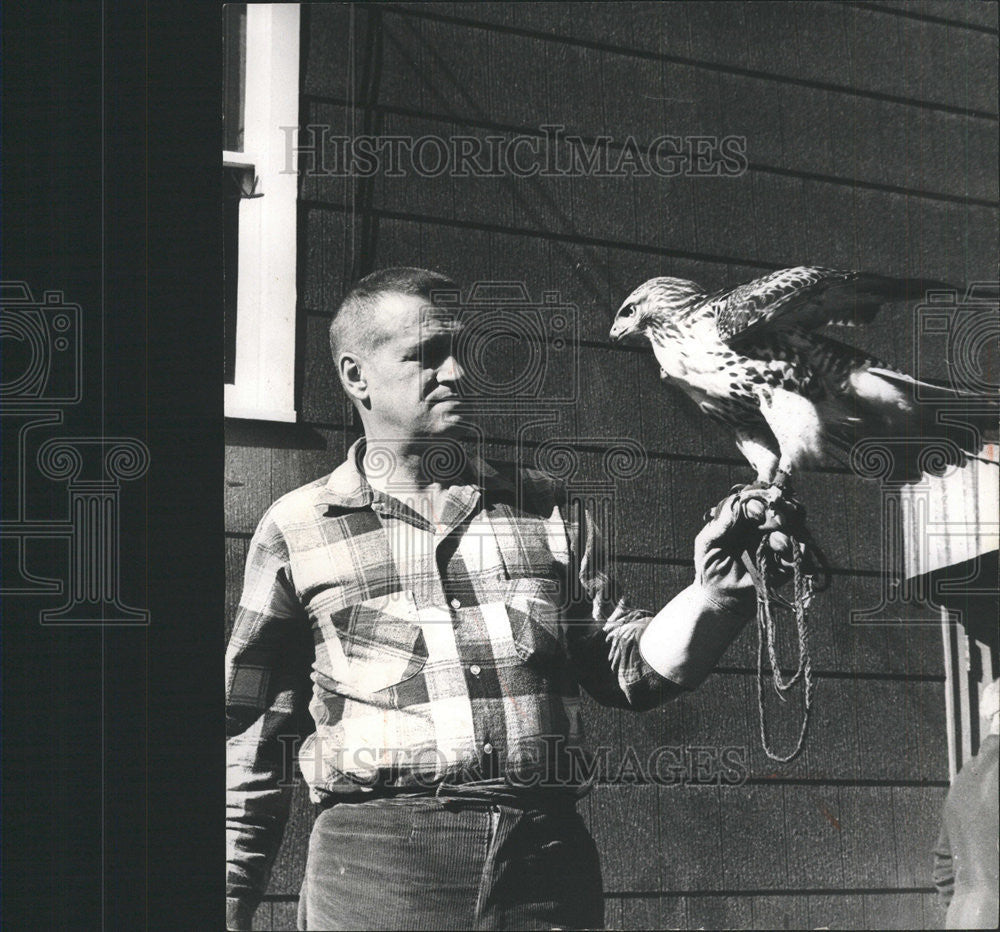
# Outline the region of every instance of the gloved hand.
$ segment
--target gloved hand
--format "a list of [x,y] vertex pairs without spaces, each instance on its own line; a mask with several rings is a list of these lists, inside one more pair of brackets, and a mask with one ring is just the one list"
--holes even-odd
[[826,559],[814,542],[805,522],[806,510],[796,501],[772,488],[744,488],[734,491],[705,514],[707,523],[695,539],[695,569],[699,581],[724,593],[741,594],[754,585],[758,551],[762,538],[766,538],[767,581],[770,586],[779,587],[792,578],[795,554],[793,548],[798,546],[801,572],[818,579],[813,588],[818,592],[828,584]]
[[[730,494],[706,514],[707,523],[696,537],[694,559],[696,579],[708,596],[721,605],[731,605],[750,610],[756,603],[755,583],[750,567],[754,564],[761,539],[766,535],[771,566],[768,581],[777,586],[790,578],[793,558],[791,534],[804,530],[803,511],[797,503],[784,499],[775,488],[763,489],[747,489]],[[749,555],[749,565],[744,555]]]

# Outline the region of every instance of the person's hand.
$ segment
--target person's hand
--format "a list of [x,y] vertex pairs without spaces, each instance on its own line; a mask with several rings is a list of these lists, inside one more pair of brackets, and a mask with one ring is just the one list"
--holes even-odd
[[756,601],[756,592],[753,578],[744,562],[744,554],[749,553],[752,561],[756,555],[762,537],[766,534],[775,572],[769,576],[769,583],[780,584],[789,577],[792,564],[792,541],[787,532],[790,523],[795,524],[799,506],[781,498],[776,489],[748,489],[730,495],[709,512],[709,521],[695,538],[694,557],[696,579],[706,594],[721,605],[751,612]]

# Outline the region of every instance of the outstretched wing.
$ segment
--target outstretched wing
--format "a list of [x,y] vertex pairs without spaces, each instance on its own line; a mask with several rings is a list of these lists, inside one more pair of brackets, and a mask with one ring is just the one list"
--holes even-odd
[[795,327],[810,329],[832,324],[850,326],[871,321],[884,303],[920,298],[928,289],[949,289],[949,284],[931,280],[893,278],[870,273],[814,267],[796,267],[778,271],[741,285],[726,293],[721,292],[705,300],[717,302],[716,324],[721,338],[732,345],[750,336],[758,337],[768,329]]

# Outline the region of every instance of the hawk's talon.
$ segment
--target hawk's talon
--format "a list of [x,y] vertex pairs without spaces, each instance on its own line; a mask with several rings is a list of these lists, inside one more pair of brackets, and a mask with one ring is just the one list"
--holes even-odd
[[739,499],[741,503],[750,499],[754,499],[762,501],[771,506],[781,499],[782,495],[780,489],[776,488],[773,484],[760,482],[755,482],[742,487],[738,494]]
[[[734,508],[741,507],[750,499],[764,502],[765,506],[769,507],[781,496],[769,483],[759,480],[748,484],[736,484],[731,487],[727,496],[723,501],[727,501],[733,496],[737,496],[737,501],[732,504]],[[718,513],[718,506],[714,506],[705,511],[702,521],[707,522],[716,518]]]
[[780,493],[788,497],[792,496],[792,488],[790,472],[783,469],[778,469],[773,480],[773,486],[778,489]]

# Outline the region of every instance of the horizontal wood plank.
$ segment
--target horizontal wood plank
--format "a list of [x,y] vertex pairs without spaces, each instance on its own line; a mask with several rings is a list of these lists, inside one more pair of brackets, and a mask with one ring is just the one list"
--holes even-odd
[[[951,28],[946,24],[902,18],[890,11],[825,5],[725,2],[690,4],[635,3],[625,12],[612,3],[588,3],[561,14],[528,8],[506,11],[501,3],[458,3],[406,4],[412,12],[426,11],[489,25],[536,33],[554,45],[566,39],[612,47],[613,54],[650,53],[677,57],[735,69],[749,69],[773,76],[827,83],[846,89],[895,95],[943,105],[996,107],[996,95],[989,89],[963,89],[958,77],[991,66],[989,35]],[[894,56],[882,69],[872,60],[894,50],[899,57],[920,48],[921,41],[935,44],[939,56],[920,59],[921,70],[893,71]],[[970,4],[938,3],[937,14],[947,19],[965,19],[961,9]],[[946,62],[943,74],[931,73],[939,57]],[[532,37],[514,36],[529,41],[541,41]],[[460,23],[451,28],[470,28]]]
[[661,787],[659,797],[660,855],[663,866],[662,889],[666,892],[717,890],[725,887],[721,869],[724,842],[721,825],[721,806],[730,805],[731,799],[728,789],[724,794],[718,787]]
[[630,897],[621,899],[621,924],[616,926],[608,925],[609,929],[616,928],[624,930],[652,930],[685,928],[687,922],[685,898],[681,897],[661,896],[663,897]]
[[751,898],[742,896],[705,896],[688,898],[688,927],[698,929],[745,929],[750,927],[752,922],[752,905]]
[[252,532],[260,518],[272,502],[270,495],[271,450],[267,447],[256,447],[227,445],[225,459],[225,511],[227,532]]
[[864,905],[861,896],[853,893],[827,896],[812,896],[808,897],[809,921],[809,928],[818,929],[822,928],[837,929],[865,929]]
[[923,894],[915,893],[884,894],[864,895],[863,899],[866,927],[888,930],[899,929],[903,930],[921,928],[924,920],[923,907]]
[[751,901],[752,911],[752,929],[773,930],[810,928],[808,916],[808,897],[791,895],[779,896],[763,896],[754,896]]
[[892,789],[894,840],[898,861],[898,883],[900,887],[933,887],[933,852],[941,826],[942,811],[947,790],[945,787],[922,787],[900,786]]
[[880,6],[906,14],[933,17],[954,23],[962,23],[991,30],[996,33],[998,22],[997,4],[976,0],[914,0],[879,0]]
[[[615,787],[596,787],[590,797],[590,828],[600,850],[605,892],[647,891],[659,889],[660,842],[656,815],[656,786],[631,787],[619,786]],[[637,851],[644,852],[644,857],[634,857]]]

